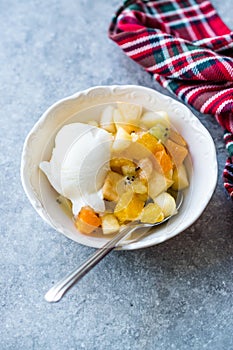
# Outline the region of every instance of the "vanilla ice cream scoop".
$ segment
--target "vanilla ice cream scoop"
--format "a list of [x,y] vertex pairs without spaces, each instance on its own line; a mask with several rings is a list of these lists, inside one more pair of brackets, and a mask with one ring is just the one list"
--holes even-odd
[[109,169],[109,164],[112,141],[112,135],[105,130],[94,126],[82,123],[73,123],[63,127],[58,133],[55,140],[55,146],[53,150],[51,160],[40,163],[40,168],[46,175],[51,184],[58,193],[71,200],[74,215],[77,215],[82,207],[88,205],[93,208],[96,212],[105,212],[105,206],[101,190],[107,173]]

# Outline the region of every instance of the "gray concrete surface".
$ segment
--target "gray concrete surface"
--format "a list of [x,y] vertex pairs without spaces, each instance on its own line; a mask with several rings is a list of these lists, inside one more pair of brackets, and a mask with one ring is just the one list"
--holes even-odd
[[[199,220],[182,234],[160,245],[137,251],[125,251],[112,253],[70,291],[60,303],[49,304],[43,300],[44,294],[53,283],[85,259],[95,250],[77,244],[54,231],[37,215],[24,194],[20,180],[20,160],[24,138],[46,108],[59,99],[94,85],[109,84],[138,84],[164,91],[138,66],[127,58],[115,44],[108,39],[107,30],[112,14],[120,5],[120,0],[103,1],[71,0],[0,0],[0,151],[1,218],[0,251],[0,350],[50,349],[63,350],[114,350],[193,349],[226,350],[233,349],[233,300],[232,296],[233,258],[233,230],[232,222],[233,206],[224,193],[221,180],[221,171],[225,161],[226,153],[222,139],[222,131],[213,118],[196,114],[209,130],[216,144],[220,172],[218,185],[211,201]],[[228,25],[233,28],[232,1],[212,0],[214,4]]]

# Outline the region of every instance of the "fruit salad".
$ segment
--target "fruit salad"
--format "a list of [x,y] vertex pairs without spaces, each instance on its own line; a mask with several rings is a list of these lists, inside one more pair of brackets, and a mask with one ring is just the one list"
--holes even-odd
[[65,126],[58,132],[51,159],[40,164],[40,168],[48,178],[51,184],[59,194],[58,202],[71,216],[78,231],[84,234],[94,235],[101,230],[103,235],[113,234],[119,231],[120,227],[134,221],[145,223],[158,223],[177,212],[175,200],[178,192],[188,187],[189,183],[185,162],[189,152],[186,141],[171,125],[167,113],[163,111],[153,111],[147,110],[138,105],[119,102],[115,104],[104,106],[100,114],[95,120],[91,120],[86,123],[73,123]]

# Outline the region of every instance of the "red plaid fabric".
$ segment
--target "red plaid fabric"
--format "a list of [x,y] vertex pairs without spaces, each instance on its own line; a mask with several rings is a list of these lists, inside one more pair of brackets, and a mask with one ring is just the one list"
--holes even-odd
[[233,33],[223,22],[210,2],[205,0],[129,0],[118,10],[109,27],[109,37],[118,44],[129,57],[145,68],[161,85],[177,95],[183,101],[203,113],[215,115],[218,122],[226,131],[225,141],[230,157],[227,161],[223,176],[225,187],[233,200],[233,150],[231,146],[233,141]]

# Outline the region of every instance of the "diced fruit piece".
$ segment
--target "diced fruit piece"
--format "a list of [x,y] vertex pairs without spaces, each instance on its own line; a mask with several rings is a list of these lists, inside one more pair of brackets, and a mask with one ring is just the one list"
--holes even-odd
[[103,197],[105,200],[114,201],[118,201],[119,197],[124,190],[124,177],[121,175],[115,172],[111,171],[109,171],[107,175],[102,189]]
[[137,141],[137,143],[141,144],[147,148],[154,156],[158,164],[157,169],[158,170],[164,173],[166,173],[173,168],[173,164],[171,158],[167,153],[162,143],[158,141],[156,137],[151,134],[147,132],[140,135]]
[[140,180],[140,179],[132,177],[127,177],[126,180],[126,184],[128,181],[127,187],[133,191],[134,193],[141,194],[147,194],[148,190],[148,188],[145,183],[145,182]]
[[113,116],[113,120],[116,128],[118,128],[119,125],[125,122],[124,117],[121,113],[119,109],[115,108],[114,107]]
[[140,221],[144,223],[149,223],[153,224],[157,222],[161,222],[164,218],[164,215],[161,208],[160,207],[157,203],[149,203],[143,208],[142,213],[140,217]]
[[186,169],[183,163],[179,167],[174,169],[173,176],[173,180],[174,182],[172,186],[172,189],[176,190],[180,190],[184,189],[189,186],[189,183],[187,174]]
[[[119,109],[114,109],[113,117],[114,125],[115,123],[115,128],[117,129],[120,127],[124,129],[128,134],[131,134],[133,132],[139,131],[140,129],[138,125],[138,120],[133,118],[129,118],[127,119],[123,112]],[[123,104],[118,104],[121,105],[125,105]]]
[[154,202],[158,204],[161,208],[165,218],[166,217],[176,214],[176,204],[175,200],[171,195],[166,192],[164,192],[160,194],[160,195],[155,198],[154,197]]
[[95,213],[93,209],[87,206],[86,207],[82,207],[82,208],[79,213],[75,220],[75,225],[81,233],[89,234],[92,232],[98,227],[101,225],[101,220],[99,216]]
[[152,135],[148,132],[145,133],[143,133],[138,137],[137,142],[143,145],[144,146],[154,154],[159,151],[165,150],[162,144],[158,142],[158,140]]
[[182,136],[173,129],[170,129],[169,136],[170,139],[176,143],[180,145],[185,147],[186,146],[187,146],[186,142]]
[[150,133],[151,134],[163,143],[168,139],[170,132],[170,128],[169,128],[166,126],[161,124],[157,124],[151,128],[150,129],[149,131]]
[[150,111],[148,111],[143,114],[140,120],[141,125],[147,128],[150,128],[154,126],[158,123],[159,123],[167,127],[169,126],[169,122],[167,113],[163,111],[154,112]]
[[116,131],[115,125],[113,119],[114,107],[110,105],[103,109],[100,119],[100,124],[101,128],[105,129],[106,130],[111,133],[115,133]]
[[59,204],[66,215],[72,218],[73,217],[72,208],[72,202],[68,199],[61,195],[59,195],[56,200],[58,204]]
[[178,167],[182,164],[188,153],[188,152],[187,148],[180,145],[176,143],[169,139],[167,141],[166,139],[165,145],[172,158],[173,162],[174,163],[176,167]]
[[123,176],[124,175],[126,176],[129,175],[131,176],[136,174],[136,167],[131,165],[123,165],[121,169],[122,169]]
[[141,213],[142,210],[144,206],[144,201],[140,199],[139,195],[136,194],[131,191],[126,191],[128,192],[123,193],[118,202],[115,208],[114,213],[120,222],[121,223],[123,223],[127,221],[132,221],[137,219]]
[[124,157],[127,157],[128,159],[132,159],[136,162],[143,158],[149,158],[152,154],[150,150],[143,145],[135,141],[133,141],[128,148],[124,150]]
[[128,148],[131,142],[131,138],[130,134],[127,133],[123,128],[119,126],[116,133],[115,138],[112,145],[112,151],[117,152],[123,151],[124,149]]
[[84,221],[85,222],[93,226],[97,227],[101,225],[101,219],[99,217],[91,207],[87,206],[83,207],[82,207],[78,215],[78,217]]
[[119,102],[117,105],[120,112],[124,118],[124,121],[127,123],[137,126],[142,112],[142,106],[134,104],[127,103],[123,103]]
[[[135,175],[133,174],[135,173],[136,165],[133,161],[130,160],[130,159],[119,157],[115,158],[112,158],[110,161],[110,166],[112,170],[120,174],[127,175],[126,170],[129,169],[131,175]],[[134,172],[134,173],[131,174],[131,172]],[[125,169],[124,171],[122,170]]]
[[152,199],[156,198],[159,194],[167,190],[173,183],[173,181],[167,178],[162,174],[156,171],[154,171],[149,181],[148,186],[148,193],[149,195]]
[[106,214],[102,216],[102,226],[103,234],[107,234],[105,235],[111,234],[118,231],[120,227],[119,223],[115,215],[113,214]]
[[153,165],[150,159],[148,158],[142,158],[137,164],[139,168],[135,168],[138,169],[139,177],[141,179],[146,179],[148,181],[152,173],[153,169]]
[[172,160],[170,156],[166,151],[164,148],[163,150],[155,153],[154,156],[156,160],[156,162],[155,166],[159,172],[166,173],[167,173],[173,168],[173,164]]

